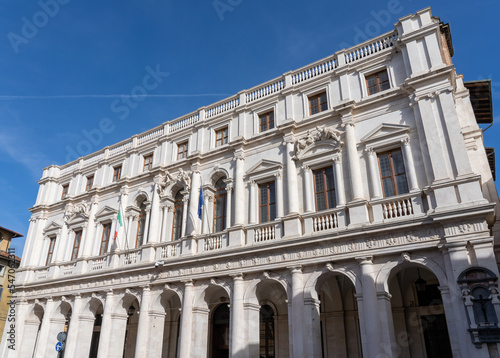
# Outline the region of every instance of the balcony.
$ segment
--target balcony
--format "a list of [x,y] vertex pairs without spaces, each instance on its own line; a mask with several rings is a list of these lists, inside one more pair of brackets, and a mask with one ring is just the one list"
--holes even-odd
[[374,200],[371,203],[373,218],[373,223],[403,220],[407,220],[416,217],[424,215],[424,211],[421,194],[420,192],[416,193],[412,193],[386,198]]
[[247,241],[246,241],[248,245],[270,241],[280,240],[282,236],[282,224],[281,220],[277,219],[276,221],[250,225],[247,226]]
[[334,209],[326,210],[318,212],[303,214],[304,224],[304,231],[305,235],[312,235],[319,232],[325,232],[337,230],[340,228],[346,228],[346,208],[336,208]]

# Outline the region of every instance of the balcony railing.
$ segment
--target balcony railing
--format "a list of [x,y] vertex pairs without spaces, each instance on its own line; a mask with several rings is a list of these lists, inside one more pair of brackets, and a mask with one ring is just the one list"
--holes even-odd
[[71,263],[69,264],[63,265],[60,267],[61,271],[61,274],[64,276],[70,275],[74,273],[75,271],[76,265],[75,263]]
[[282,224],[281,220],[274,220],[276,221],[247,226],[247,244],[257,243],[277,240],[281,239],[282,235]]
[[346,226],[345,217],[345,208],[337,208],[313,213],[308,213],[303,215],[304,223],[304,228],[305,234],[311,234],[319,232],[332,230],[340,228],[344,228]]
[[382,222],[400,219],[407,219],[424,214],[421,193],[411,193],[398,196],[375,200],[371,202],[374,222]]
[[104,257],[100,257],[93,259],[89,260],[89,267],[90,271],[102,270],[103,269],[107,266],[107,258],[106,256]]
[[181,242],[179,241],[175,241],[171,242],[162,243],[157,247],[156,252],[156,258],[159,259],[165,259],[167,258],[179,256],[181,252]]
[[140,249],[136,249],[133,251],[131,251],[120,254],[120,264],[125,266],[126,265],[130,265],[135,264],[141,261],[141,251]]
[[215,233],[213,234],[206,235],[198,239],[198,252],[219,250],[228,247],[228,235],[225,233]]

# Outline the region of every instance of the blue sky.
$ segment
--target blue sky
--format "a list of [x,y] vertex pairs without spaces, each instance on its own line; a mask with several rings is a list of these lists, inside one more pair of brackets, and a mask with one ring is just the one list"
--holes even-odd
[[[30,215],[28,209],[34,204],[43,167],[53,164],[63,164],[76,155],[95,151],[221,99],[327,56],[343,48],[391,30],[398,18],[430,6],[434,14],[450,24],[455,52],[453,60],[458,72],[464,74],[465,80],[492,79],[494,114],[500,112],[500,48],[498,39],[500,4],[499,0],[455,1],[392,0],[388,1],[252,0],[206,0],[186,1],[120,0],[94,1],[70,0],[12,1],[0,0],[0,164],[0,225],[27,235]],[[143,101],[126,104],[128,97],[141,82],[149,70],[162,72],[156,87],[148,91]],[[78,146],[92,130],[97,128],[105,117],[112,122],[114,129],[100,138],[95,137],[91,148]],[[500,123],[484,132],[487,146],[495,146],[500,135]],[[16,239],[13,244],[17,255],[21,256],[24,239]]]

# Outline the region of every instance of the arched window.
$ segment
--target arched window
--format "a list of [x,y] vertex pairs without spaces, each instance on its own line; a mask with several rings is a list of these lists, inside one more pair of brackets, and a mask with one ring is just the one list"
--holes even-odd
[[274,313],[272,308],[268,305],[262,305],[260,309],[260,333],[259,356],[261,358],[275,358],[275,347],[274,324]]
[[137,231],[136,240],[136,247],[138,247],[142,246],[144,242],[144,238],[146,222],[146,215],[147,217],[146,210],[146,205],[143,201],[140,207],[140,213],[138,221]]
[[218,232],[223,231],[226,227],[227,196],[226,185],[222,177],[216,182],[215,187],[216,189],[214,201],[214,213],[213,232]]
[[183,194],[179,191],[176,195],[175,197],[174,210],[173,225],[172,240],[177,240],[181,238],[182,223],[183,217]]
[[473,303],[473,308],[476,324],[479,326],[487,326],[496,325],[497,321],[496,313],[490,298],[490,292],[485,286],[479,286],[474,288],[471,293],[474,298]]

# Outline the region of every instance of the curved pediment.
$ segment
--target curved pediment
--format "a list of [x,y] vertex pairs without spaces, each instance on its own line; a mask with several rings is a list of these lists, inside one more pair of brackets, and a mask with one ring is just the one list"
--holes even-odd
[[323,157],[337,153],[341,150],[338,142],[333,140],[324,140],[322,141],[313,143],[307,146],[298,153],[296,159],[300,160],[309,159],[317,157]]

